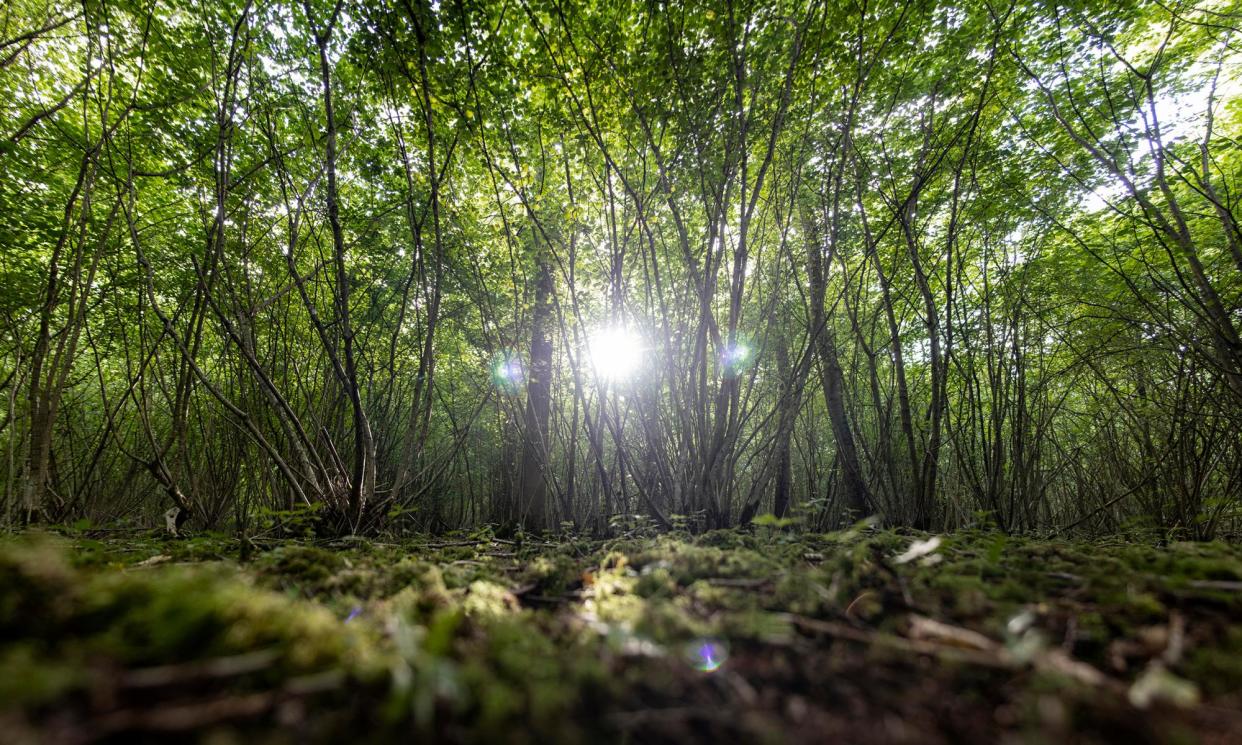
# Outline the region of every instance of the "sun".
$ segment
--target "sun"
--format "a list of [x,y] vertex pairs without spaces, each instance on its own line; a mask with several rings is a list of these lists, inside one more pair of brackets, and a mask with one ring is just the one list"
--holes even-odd
[[587,349],[591,364],[596,375],[603,381],[614,383],[621,382],[633,376],[641,369],[644,355],[644,346],[642,337],[636,332],[624,326],[611,326],[596,330],[589,336]]

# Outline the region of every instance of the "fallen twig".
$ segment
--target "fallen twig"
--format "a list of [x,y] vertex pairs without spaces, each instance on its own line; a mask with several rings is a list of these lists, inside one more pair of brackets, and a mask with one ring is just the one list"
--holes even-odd
[[325,672],[291,679],[281,689],[242,695],[221,696],[204,700],[164,704],[152,709],[128,709],[112,712],[89,722],[85,731],[74,742],[87,743],[97,741],[124,732],[172,733],[187,732],[221,722],[258,716],[285,701],[339,689],[345,682],[345,674],[337,669]]
[[193,681],[234,677],[266,669],[272,665],[280,655],[277,651],[269,649],[231,656],[181,664],[145,668],[131,671],[123,675],[120,680],[120,686],[128,689],[153,688]]

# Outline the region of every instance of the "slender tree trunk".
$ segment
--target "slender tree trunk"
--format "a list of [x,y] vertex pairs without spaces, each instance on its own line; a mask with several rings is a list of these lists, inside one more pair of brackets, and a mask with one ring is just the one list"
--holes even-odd
[[519,521],[527,530],[541,530],[547,527],[547,479],[548,435],[551,398],[552,354],[551,328],[553,321],[552,295],[553,291],[552,272],[546,257],[541,254],[536,269],[535,305],[531,338],[526,404],[524,418],[524,433],[517,494],[519,510]]
[[353,459],[348,500],[348,517],[352,530],[359,527],[363,511],[374,491],[376,469],[375,446],[358,379],[355,334],[351,321],[350,301],[351,281],[346,265],[346,248],[340,219],[337,177],[337,133],[328,46],[336,18],[335,12],[326,29],[315,33],[320,66],[322,94],[326,120],[325,156],[327,216],[331,230],[336,281],[334,294],[336,317],[343,348],[343,371],[338,376],[351,405],[353,430]]
[[821,383],[842,470],[843,509],[855,519],[871,512],[871,496],[864,480],[844,399],[844,378],[835,343],[835,336],[828,327],[825,307],[826,293],[825,261],[817,241],[810,241],[808,245],[808,277],[810,286],[811,324],[812,339],[820,362]]

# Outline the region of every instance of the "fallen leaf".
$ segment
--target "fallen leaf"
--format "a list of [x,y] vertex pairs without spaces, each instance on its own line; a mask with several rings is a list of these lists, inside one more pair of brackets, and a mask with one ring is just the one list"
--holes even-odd
[[913,542],[907,550],[894,558],[895,563],[900,564],[904,564],[928,555],[935,551],[942,544],[942,538],[938,536],[933,536],[926,540],[920,540]]
[[1163,701],[1179,707],[1188,707],[1197,704],[1199,700],[1199,690],[1193,682],[1181,678],[1172,673],[1160,662],[1153,660],[1128,690],[1128,698],[1131,704],[1138,708],[1146,708],[1156,701]]

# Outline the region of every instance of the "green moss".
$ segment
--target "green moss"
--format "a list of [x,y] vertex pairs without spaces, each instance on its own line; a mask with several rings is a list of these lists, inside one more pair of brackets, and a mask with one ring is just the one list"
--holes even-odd
[[1184,667],[1187,678],[1197,684],[1209,695],[1220,696],[1242,692],[1242,623],[1227,627],[1220,644],[1211,648],[1201,647],[1192,650],[1189,654]]
[[636,550],[630,559],[638,568],[653,565],[666,568],[679,585],[687,586],[697,580],[708,578],[752,578],[773,576],[780,568],[769,559],[749,549],[734,549],[728,550],[691,543],[684,543],[667,539],[657,540],[654,547]]
[[753,609],[723,616],[719,627],[713,633],[730,638],[750,639],[770,644],[788,644],[795,638],[794,629],[784,614]]
[[495,618],[485,626],[486,635],[463,642],[459,650],[465,662],[461,670],[462,683],[471,693],[461,716],[472,724],[471,741],[524,743],[547,742],[570,742],[582,740],[591,721],[566,716],[571,712],[601,701],[607,688],[603,668],[593,661],[590,650],[557,647],[545,631],[518,618]]
[[336,572],[345,567],[347,559],[338,553],[310,546],[293,544],[279,547],[261,556],[256,563],[261,575],[270,578],[280,587],[300,590],[313,595],[332,589]]
[[492,618],[516,612],[519,608],[517,600],[507,588],[494,582],[479,580],[470,584],[462,604],[463,610],[467,616],[476,617],[480,616]]
[[[949,656],[912,654],[906,642],[911,611],[1019,648],[1024,640],[1043,640],[1031,655],[1060,647],[1126,686],[1164,647],[1151,643],[1176,610],[1186,626],[1185,661],[1171,672],[1196,684],[1209,700],[1242,689],[1242,625],[1233,622],[1237,602],[1226,589],[1200,583],[1238,577],[1242,563],[1235,548],[1212,544],[1094,546],[1005,537],[983,531],[949,536],[938,550],[939,562],[897,564],[893,559],[926,534],[855,529],[822,535],[728,532],[570,545],[482,543],[439,548],[433,543],[316,545],[291,541],[264,545],[248,565],[221,558],[237,544],[211,535],[193,544],[160,539],[68,541],[42,535],[0,542],[0,695],[37,731],[47,712],[82,706],[87,691],[106,690],[120,672],[151,666],[175,666],[266,649],[274,662],[226,684],[238,693],[277,689],[298,676],[334,671],[346,681],[308,710],[326,733],[367,731],[377,743],[409,738],[463,742],[555,742],[618,739],[613,717],[648,711],[739,711],[736,696],[746,694],[754,707],[803,689],[801,707],[872,696],[896,712],[953,693],[954,707],[981,708],[990,722],[1003,696],[1009,729],[1047,734],[1047,716],[1102,729],[1124,720],[1095,710],[1105,693],[1025,668],[1000,672]],[[761,741],[780,736],[784,713],[767,710],[720,737]],[[684,651],[718,639],[738,675],[706,675]],[[242,741],[282,740],[278,731],[238,729]],[[700,732],[662,723],[661,736]],[[1030,629],[1014,632],[1008,622],[1020,616]],[[807,619],[836,623],[817,632]]]
[[796,614],[817,617],[827,614],[837,606],[837,593],[829,589],[836,586],[832,577],[821,571],[792,572],[780,578],[776,585],[770,606],[783,608]]
[[672,601],[664,600],[649,602],[639,601],[634,630],[640,635],[661,643],[673,642],[701,636],[706,636],[715,633],[715,626],[708,618],[700,616],[691,608],[688,599],[678,598]]
[[31,644],[21,642],[0,653],[0,703],[0,711],[6,706],[41,706],[84,686],[89,682],[89,674],[85,668],[75,662],[48,660],[43,651]]
[[1104,605],[1113,606],[1123,614],[1125,618],[1134,622],[1151,622],[1163,620],[1167,617],[1167,609],[1153,593],[1141,590],[1135,587],[1123,587],[1115,590],[1111,589],[1099,595],[1099,602]]
[[0,544],[0,638],[16,639],[26,637],[46,638],[56,633],[72,613],[80,591],[74,570],[66,559],[64,543],[48,536],[36,535],[20,542]]
[[970,617],[979,617],[989,610],[992,605],[988,597],[988,583],[980,576],[975,576],[969,573],[942,572],[933,574],[927,584],[927,590],[933,597],[944,598],[943,606],[955,615]]
[[679,588],[677,581],[667,567],[658,565],[648,565],[642,572],[635,587],[635,593],[644,598],[671,598],[676,594]]
[[383,617],[395,615],[405,619],[420,623],[442,611],[454,607],[457,598],[447,588],[437,566],[411,560],[402,566],[399,573],[401,580],[399,589],[385,601],[377,603],[374,615]]
[[564,594],[581,581],[582,569],[578,562],[563,554],[559,554],[552,556],[538,556],[533,558],[524,571],[524,580],[528,583],[535,585],[544,595],[557,596]]
[[384,594],[390,594],[406,588],[413,588],[426,592],[445,592],[446,588],[439,566],[410,557],[401,558],[390,570],[384,590]]

